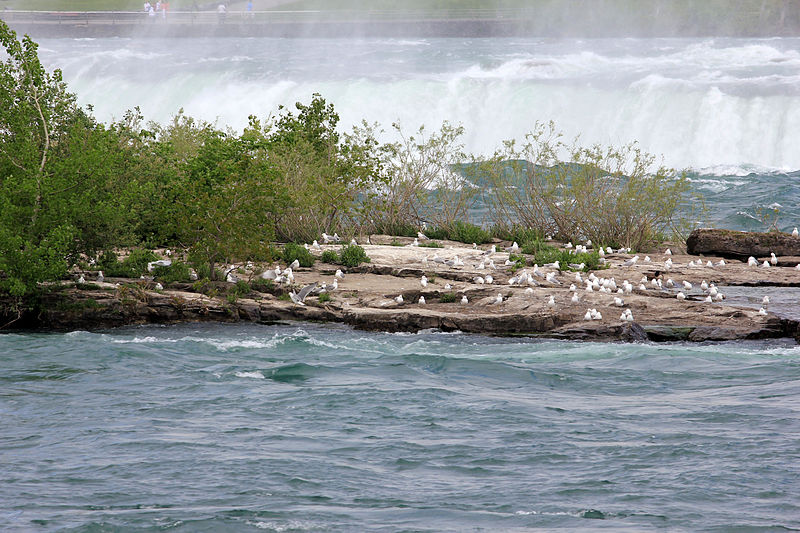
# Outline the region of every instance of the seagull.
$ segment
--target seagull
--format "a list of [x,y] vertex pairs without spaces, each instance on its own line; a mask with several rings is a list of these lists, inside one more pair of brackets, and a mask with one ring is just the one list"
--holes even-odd
[[766,316],[767,314],[767,312],[765,308],[763,307],[759,309],[758,314],[761,315]]
[[82,273],[77,281],[77,283],[82,284],[86,283],[85,282],[85,278],[83,274]]
[[560,269],[560,264],[558,260],[555,261],[555,262],[543,265],[543,267],[548,268]]
[[503,298],[502,293],[498,293],[494,301],[490,303],[490,305],[494,305],[503,303]]
[[262,273],[260,277],[263,279],[268,280],[276,280],[279,274],[275,269],[269,269]]
[[97,282],[101,283],[104,282],[105,277],[102,271],[99,271],[97,278]]
[[778,261],[777,258],[773,252],[771,252],[770,255],[771,256],[769,261],[773,266],[777,265]]
[[404,302],[404,300],[402,294],[401,294],[394,298],[394,301],[398,304],[403,304]]
[[713,300],[711,296],[709,295],[708,294],[704,300],[705,303],[712,303]]
[[343,279],[344,277],[344,275],[341,269],[337,269],[334,275],[336,277],[334,278]]
[[314,240],[312,244],[312,248],[316,251],[317,251],[321,250],[321,246],[319,244],[317,240]]
[[703,280],[700,286],[701,290],[705,291],[708,290],[709,286],[705,279]]
[[758,266],[759,263],[758,262],[756,258],[752,256],[751,255],[748,259],[748,266]]
[[483,284],[485,283],[485,279],[484,278],[480,276],[477,276],[473,278],[473,282],[477,284]]
[[769,296],[764,296],[762,300],[762,304],[766,307],[770,302],[770,300]]
[[336,279],[335,278],[332,284],[324,284],[321,288],[319,292],[332,292],[338,289],[338,280]]
[[592,315],[591,310],[587,310],[587,311],[584,316],[584,320],[589,321],[593,319]]
[[424,296],[420,296],[418,302],[419,305],[425,305],[426,303],[425,297]]
[[451,289],[451,285],[449,283],[447,284],[446,284],[444,288],[445,290],[449,290]]
[[413,247],[417,247],[419,246],[419,242],[418,238],[415,237],[414,240],[409,246]]
[[229,272],[226,277],[226,281],[229,283],[237,283],[239,280],[238,276],[236,276],[233,272]]
[[599,257],[603,257],[605,256],[605,252],[603,248],[599,248],[598,253]]
[[297,294],[293,291],[289,292],[290,299],[296,304],[303,306],[305,306],[304,301],[309,294],[317,288],[317,281],[311,284],[304,287]]
[[322,234],[322,239],[324,244],[329,244],[333,239],[333,237],[324,232]]
[[463,295],[461,300],[460,303],[464,305],[468,304],[468,299],[466,295]]
[[547,306],[553,308],[556,306],[554,296],[551,295],[548,300],[547,302]]
[[639,259],[639,255],[637,255],[632,258],[624,262],[622,266],[629,267],[635,265]]
[[708,262],[707,260],[706,266],[709,267],[713,267],[713,263],[709,260]]
[[430,238],[428,237],[421,232],[418,232],[417,235],[416,239],[421,240],[426,240]]
[[672,255],[672,251],[668,248],[664,253],[666,254],[664,255],[670,256]]
[[645,262],[649,262],[647,263],[651,262],[651,258],[649,256],[645,256],[644,261]]
[[349,244],[352,246],[358,245],[357,241],[353,238],[351,238],[351,240]]
[[192,281],[196,281],[198,280],[198,276],[197,272],[193,269],[191,269],[189,275],[190,280]]
[[172,261],[168,259],[164,259],[162,260],[158,260],[153,262],[149,262],[147,268],[149,273],[153,271],[155,267],[167,267],[171,266],[172,262]]
[[529,287],[524,290],[525,294],[530,295],[534,293],[534,290],[530,287]]
[[766,260],[762,263],[761,267],[764,268],[769,268],[771,266],[769,262]]
[[163,290],[163,287],[161,283],[156,283],[155,286],[155,290],[159,291]]
[[614,297],[614,302],[615,306],[622,307],[626,304],[624,302],[621,298],[617,297]]
[[685,300],[686,296],[685,295],[683,292],[678,292],[676,296],[678,300],[682,300],[681,301]]
[[490,249],[483,253],[483,255],[489,256],[495,253],[496,253],[496,245],[492,245],[490,248]]
[[426,276],[424,275],[423,275],[420,280],[420,283],[423,288],[427,287],[428,281]]
[[716,264],[719,266],[725,266],[726,264],[727,263],[723,260],[721,260]]
[[577,303],[581,300],[580,299],[578,295],[577,292],[574,292],[571,298],[571,302],[573,303]]
[[569,249],[573,248],[573,244],[570,242],[568,242],[564,247],[566,248],[564,249]]
[[515,240],[512,245],[512,246],[505,248],[505,251],[511,253],[515,253],[519,251],[519,247],[517,242]]
[[333,237],[333,241],[337,243],[341,242],[341,240],[342,240],[340,236],[338,236],[338,233],[334,233]]
[[487,275],[484,280],[486,284],[492,284],[494,280],[492,276],[491,275]]
[[293,270],[298,268],[300,267],[300,263],[298,259],[295,259],[289,266],[289,268]]
[[692,290],[693,286],[691,283],[685,280],[684,279],[683,284],[684,288],[688,291]]
[[800,234],[797,227],[795,227],[792,232],[791,234],[793,238],[794,237],[797,238]]

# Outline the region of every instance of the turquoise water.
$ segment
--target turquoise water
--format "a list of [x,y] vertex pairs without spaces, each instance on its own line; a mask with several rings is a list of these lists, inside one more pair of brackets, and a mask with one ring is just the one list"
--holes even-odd
[[783,342],[701,345],[603,344],[511,339],[431,332],[412,335],[366,333],[342,327],[299,323],[286,325],[196,325],[129,328],[97,333],[0,335],[0,531],[595,531],[787,531],[800,527],[800,347]]

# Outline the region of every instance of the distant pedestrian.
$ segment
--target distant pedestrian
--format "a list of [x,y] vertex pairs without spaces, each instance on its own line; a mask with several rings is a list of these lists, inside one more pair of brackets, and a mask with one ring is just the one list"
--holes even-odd
[[149,13],[151,6],[150,2],[149,1],[145,1],[144,4],[144,11],[145,13]]
[[220,3],[217,8],[219,23],[224,23],[226,14],[226,8],[225,4],[221,3]]
[[252,0],[248,0],[246,7],[247,15],[248,18],[253,18],[253,4]]

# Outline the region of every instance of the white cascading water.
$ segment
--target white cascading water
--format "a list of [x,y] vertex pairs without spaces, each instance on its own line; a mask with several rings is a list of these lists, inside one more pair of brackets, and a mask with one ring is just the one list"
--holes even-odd
[[40,53],[48,66],[62,68],[67,82],[83,103],[91,103],[101,121],[120,117],[126,109],[139,105],[147,118],[163,122],[182,108],[190,115],[240,129],[252,113],[263,117],[297,101],[308,102],[315,91],[334,103],[345,128],[364,119],[381,123],[386,129],[398,120],[408,131],[424,124],[433,129],[446,120],[465,125],[467,149],[477,153],[490,153],[505,139],[520,138],[537,121],[553,120],[568,139],[579,135],[581,143],[621,144],[636,141],[647,151],[663,156],[665,164],[680,168],[690,167],[718,174],[800,170],[800,39],[612,39],[594,40],[480,39],[372,40],[260,39],[158,40],[100,39],[96,40],[44,40]]

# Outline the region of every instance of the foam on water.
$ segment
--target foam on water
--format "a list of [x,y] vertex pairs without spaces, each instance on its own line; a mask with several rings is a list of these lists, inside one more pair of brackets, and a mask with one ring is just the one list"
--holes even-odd
[[139,104],[148,118],[164,122],[181,108],[193,116],[242,129],[251,113],[267,115],[282,105],[308,100],[315,91],[336,105],[345,127],[365,119],[388,126],[396,120],[411,130],[423,123],[434,128],[444,120],[465,125],[467,148],[478,153],[491,153],[503,139],[520,138],[538,121],[554,120],[570,139],[579,135],[583,143],[619,144],[637,141],[648,151],[662,155],[669,166],[703,169],[726,166],[728,173],[744,174],[755,168],[788,171],[800,169],[800,83],[800,39],[627,39],[579,40],[501,39],[349,40],[331,56],[329,40],[240,39],[149,41],[99,39],[91,41],[47,40],[41,52],[47,64],[60,67],[83,103],[92,103],[100,119],[108,120]]

